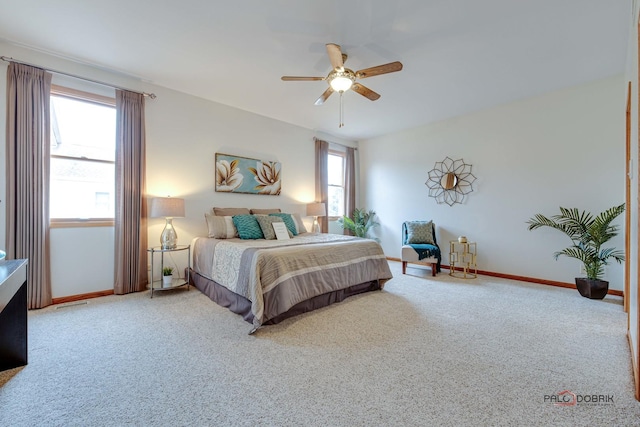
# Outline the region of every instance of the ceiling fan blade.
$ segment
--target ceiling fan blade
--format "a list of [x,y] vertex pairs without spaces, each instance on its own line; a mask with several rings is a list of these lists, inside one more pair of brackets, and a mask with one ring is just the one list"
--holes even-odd
[[283,76],[282,75],[281,80],[286,81],[312,81],[325,80],[325,77],[310,77],[290,76]]
[[380,95],[359,83],[354,83],[351,88],[354,91],[364,96],[369,99],[369,100],[374,101],[380,98]]
[[403,66],[401,62],[396,61],[391,63],[381,65],[357,71],[355,76],[358,78],[364,78],[384,74],[388,73],[395,72],[402,70]]
[[341,51],[341,47],[336,44],[330,43],[326,45],[327,51],[331,64],[334,69],[339,68],[343,68],[344,65],[342,52]]
[[334,91],[331,87],[327,87],[329,88],[315,101],[315,105],[317,105],[318,106],[323,104]]

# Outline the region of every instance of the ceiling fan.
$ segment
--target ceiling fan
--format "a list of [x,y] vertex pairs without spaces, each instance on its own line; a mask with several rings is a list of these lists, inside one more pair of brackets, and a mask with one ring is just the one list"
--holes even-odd
[[[331,64],[333,68],[326,77],[281,76],[282,81],[313,81],[324,80],[328,82],[329,86],[321,96],[315,101],[315,105],[322,105],[334,91],[340,93],[342,100],[342,94],[346,91],[350,89],[358,93],[372,101],[379,99],[380,95],[363,85],[357,81],[359,79],[400,71],[403,67],[402,63],[397,61],[356,71],[343,67],[347,59],[347,54],[343,53],[340,46],[336,44],[328,43],[326,48]],[[344,126],[343,120],[342,103],[341,101],[340,124],[339,128]]]

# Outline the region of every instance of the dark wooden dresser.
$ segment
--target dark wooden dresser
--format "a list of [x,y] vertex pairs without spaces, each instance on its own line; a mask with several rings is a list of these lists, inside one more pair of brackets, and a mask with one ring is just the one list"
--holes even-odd
[[21,259],[19,260],[6,260],[0,261],[0,371],[22,366],[27,364],[27,260]]

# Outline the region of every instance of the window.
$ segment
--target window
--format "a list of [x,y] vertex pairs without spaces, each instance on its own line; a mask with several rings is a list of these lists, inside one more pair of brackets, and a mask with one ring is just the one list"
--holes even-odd
[[50,107],[51,123],[50,202],[50,215],[52,222],[113,220],[115,211],[115,144],[116,118],[115,99],[78,91],[53,85],[51,93]]
[[344,215],[345,207],[344,170],[345,158],[343,153],[337,152],[329,152],[328,157],[328,216],[331,218],[341,217]]

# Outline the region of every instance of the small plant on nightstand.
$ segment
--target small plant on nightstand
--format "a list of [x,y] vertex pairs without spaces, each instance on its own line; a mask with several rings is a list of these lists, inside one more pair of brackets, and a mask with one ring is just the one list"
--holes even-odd
[[171,267],[164,267],[162,271],[163,275],[163,287],[167,287],[171,286],[173,278],[173,268]]

